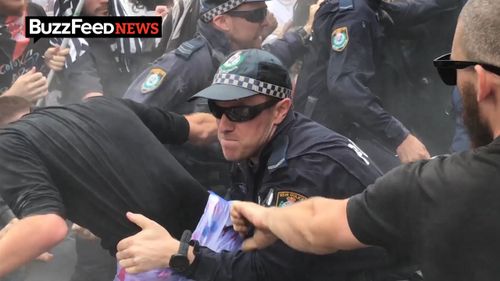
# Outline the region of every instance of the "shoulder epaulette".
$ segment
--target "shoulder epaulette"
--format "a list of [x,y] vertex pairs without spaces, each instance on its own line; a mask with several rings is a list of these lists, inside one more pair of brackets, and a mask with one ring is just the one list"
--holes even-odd
[[354,9],[354,5],[353,0],[339,0],[339,10],[341,11],[350,10]]
[[206,43],[202,38],[198,37],[197,37],[183,43],[175,50],[175,54],[185,59],[189,59],[194,53],[202,48]]

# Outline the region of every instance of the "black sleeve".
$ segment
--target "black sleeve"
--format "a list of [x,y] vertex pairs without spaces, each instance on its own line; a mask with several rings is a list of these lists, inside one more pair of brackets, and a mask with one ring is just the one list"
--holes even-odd
[[32,149],[32,145],[23,138],[16,134],[3,134],[0,146],[0,177],[0,195],[10,207],[13,212],[20,218],[35,214],[46,214],[53,213],[58,214],[64,217],[65,210],[59,190],[55,186],[52,181],[48,171],[37,153]]
[[62,74],[64,77],[66,95],[69,95],[71,100],[79,101],[86,95],[91,92],[95,92],[104,93],[103,87],[98,73],[96,64],[90,50],[88,50],[74,62],[68,65],[68,67],[63,70]]
[[362,193],[350,198],[347,207],[347,215],[350,228],[355,237],[364,244],[381,246],[400,256],[409,257],[413,251],[417,250],[421,231],[436,194],[435,185],[426,183],[422,178],[426,175],[435,178],[436,166],[430,168],[427,161],[420,161],[415,163],[401,166],[394,169],[379,179]]
[[415,25],[421,24],[437,16],[441,13],[455,9],[456,9],[461,5],[461,1],[453,0],[413,0],[409,1],[381,1],[381,9],[385,10],[391,17],[394,23],[397,28],[405,28],[412,27]]
[[[350,270],[359,270],[358,266],[364,268],[370,267],[370,263],[380,263],[380,256],[373,257],[371,254],[369,258],[357,252],[354,256],[348,253],[334,256],[326,257],[319,260],[310,255],[293,250],[281,242],[279,242],[265,249],[248,253],[238,252],[228,252],[216,253],[205,247],[198,247],[195,252],[196,258],[190,270],[191,272],[188,277],[198,281],[216,280],[221,281],[238,280],[242,281],[259,280],[307,280],[311,266],[319,261],[324,262],[326,267],[334,259],[339,262],[350,260]],[[362,184],[357,172],[349,171],[339,162],[321,154],[313,154],[299,157],[288,161],[286,168],[279,169],[273,172],[273,180],[266,183],[262,190],[269,190],[273,198],[270,202],[262,202],[268,206],[284,206],[287,196],[296,202],[312,196],[322,196],[338,198],[344,198],[361,191],[367,187]],[[358,157],[345,150],[349,158]],[[359,169],[370,169],[360,163]],[[353,256],[357,260],[352,260]]]
[[374,15],[363,15],[363,11],[359,12],[347,12],[332,25],[332,37],[336,30],[346,30],[347,45],[343,48],[328,46],[330,50],[330,56],[328,64],[327,79],[328,93],[343,106],[344,112],[348,114],[355,120],[394,149],[399,146],[409,133],[403,124],[382,108],[380,101],[369,88],[375,77],[377,55],[375,51],[377,47],[376,39],[380,31]]
[[8,224],[11,220],[15,218],[15,216],[5,201],[0,196],[0,230]]
[[283,37],[263,46],[263,49],[271,53],[280,59],[283,64],[287,67],[291,67],[295,61],[299,58],[305,53],[307,49],[305,45],[306,44],[296,31],[291,31],[286,33]]
[[159,108],[137,103],[131,100],[121,99],[120,101],[133,111],[151,131],[158,139],[161,143],[176,144],[181,144],[187,142],[189,135],[189,123],[184,116],[164,110]]

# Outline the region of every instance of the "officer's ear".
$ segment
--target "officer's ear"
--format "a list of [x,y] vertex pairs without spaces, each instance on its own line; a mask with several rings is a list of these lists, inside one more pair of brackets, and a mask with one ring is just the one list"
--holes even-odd
[[213,18],[212,21],[212,25],[217,29],[223,32],[229,32],[231,28],[231,20],[229,16],[222,14],[223,15],[218,15]]
[[290,98],[285,98],[277,103],[275,107],[274,114],[274,125],[278,125],[281,124],[286,117],[292,106],[292,102]]
[[493,87],[494,83],[493,80],[495,75],[492,73],[488,72],[480,65],[476,65],[474,68],[476,81],[475,81],[477,100],[479,102],[481,102],[486,99],[491,95],[493,94]]

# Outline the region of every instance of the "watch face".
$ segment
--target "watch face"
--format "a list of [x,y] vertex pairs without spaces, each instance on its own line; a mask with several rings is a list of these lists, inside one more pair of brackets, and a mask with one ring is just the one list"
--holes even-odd
[[183,255],[173,255],[170,260],[169,264],[170,268],[178,272],[183,272],[188,269],[189,265],[189,261],[187,257]]

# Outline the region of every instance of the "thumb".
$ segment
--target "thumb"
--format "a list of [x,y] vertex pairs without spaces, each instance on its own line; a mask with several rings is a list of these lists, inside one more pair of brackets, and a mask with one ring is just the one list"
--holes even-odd
[[127,218],[132,222],[138,226],[142,229],[153,227],[157,225],[154,221],[140,214],[136,214],[131,212],[127,212]]

